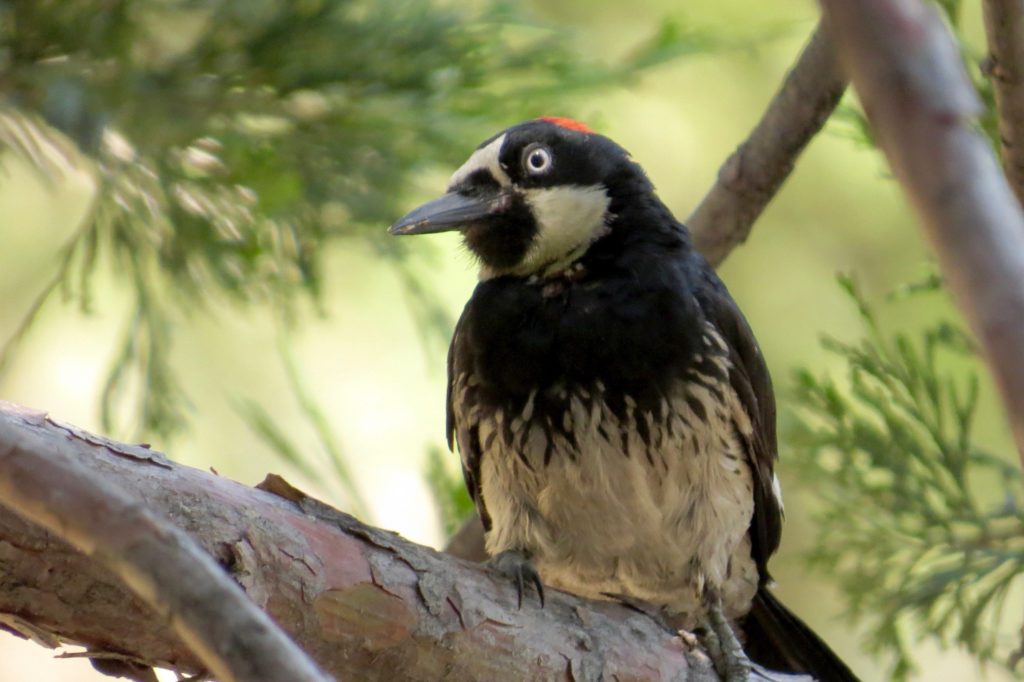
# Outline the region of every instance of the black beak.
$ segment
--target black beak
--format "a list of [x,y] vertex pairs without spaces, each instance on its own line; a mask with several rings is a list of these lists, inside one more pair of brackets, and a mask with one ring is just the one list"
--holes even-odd
[[451,192],[413,210],[393,224],[388,231],[392,235],[426,234],[458,230],[491,214],[494,199],[489,197],[471,197]]

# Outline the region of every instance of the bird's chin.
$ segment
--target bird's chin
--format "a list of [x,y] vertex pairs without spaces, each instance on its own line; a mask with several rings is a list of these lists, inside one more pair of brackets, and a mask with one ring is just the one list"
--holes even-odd
[[482,261],[490,260],[488,256],[493,257],[494,247],[490,245],[495,241],[494,227],[484,222],[477,222],[465,226],[461,231],[464,244],[469,251]]
[[532,235],[524,233],[513,224],[508,224],[498,218],[498,220],[474,222],[466,225],[462,230],[464,243],[467,249],[476,256],[482,266],[496,273],[506,273],[515,269],[522,261],[529,249]]

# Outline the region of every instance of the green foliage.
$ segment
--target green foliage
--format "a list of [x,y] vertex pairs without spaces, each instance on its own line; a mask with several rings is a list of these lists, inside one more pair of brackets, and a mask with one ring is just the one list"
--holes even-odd
[[[564,110],[566,92],[622,82],[648,66],[713,45],[707,36],[667,22],[620,64],[582,60],[566,31],[531,21],[517,4],[488,0],[468,6],[418,0],[208,0],[0,0],[0,146],[19,154],[48,176],[83,166],[92,168],[98,185],[94,207],[67,248],[59,273],[0,357],[2,366],[43,302],[58,288],[88,309],[90,274],[102,262],[133,288],[135,310],[122,338],[103,398],[105,428],[116,431],[115,408],[139,402],[138,430],[167,436],[184,424],[184,393],[167,364],[176,323],[214,298],[288,309],[300,291],[316,298],[321,280],[319,257],[328,243],[345,237],[362,240],[399,268],[407,245],[385,239],[382,227],[399,214],[413,173],[438,163],[450,168],[477,139],[520,119]],[[427,297],[418,296],[421,320],[448,321]]]
[[443,531],[446,537],[452,536],[466,520],[476,513],[475,507],[460,473],[456,473],[450,465],[451,456],[437,448],[429,448],[428,453],[426,476],[428,486],[434,498],[435,506],[439,513]]
[[[1013,615],[1004,620],[1003,608],[1009,591],[1024,570],[1024,517],[1021,474],[1016,463],[1010,463],[978,446],[972,430],[977,408],[979,363],[972,340],[957,326],[947,322],[932,323],[920,335],[886,334],[850,278],[839,280],[856,304],[869,334],[856,345],[826,338],[823,345],[841,359],[849,373],[841,379],[799,371],[796,391],[797,423],[791,434],[788,464],[821,501],[812,564],[838,584],[847,597],[851,615],[868,623],[870,650],[893,656],[893,679],[905,679],[913,669],[908,640],[934,635],[942,645],[958,644],[984,662],[1004,659],[1009,650],[1000,638],[1020,626]],[[934,277],[903,292],[914,296],[940,288]]]

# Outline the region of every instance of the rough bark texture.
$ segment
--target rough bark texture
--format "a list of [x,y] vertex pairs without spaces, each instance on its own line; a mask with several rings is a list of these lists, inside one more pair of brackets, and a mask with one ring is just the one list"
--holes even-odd
[[1020,203],[1024,205],[1024,0],[984,0],[983,5],[985,26],[989,50],[985,71],[993,80],[996,107],[998,118],[1002,163],[1010,184]]
[[820,130],[839,102],[848,83],[838,64],[830,39],[819,25],[752,132],[720,168],[716,182],[686,222],[692,233],[697,247],[714,266],[720,264],[731,251],[748,237],[754,223],[793,169],[796,159],[813,136]]
[[[19,448],[42,459],[73,458],[107,485],[135,497],[139,504],[184,530],[231,574],[253,601],[264,609],[324,670],[344,680],[394,680],[398,670],[404,680],[652,680],[705,681],[718,679],[704,654],[693,643],[667,632],[648,617],[615,603],[587,601],[552,590],[544,610],[530,599],[517,611],[514,587],[477,566],[411,543],[394,534],[368,526],[304,495],[273,475],[257,489],[168,461],[155,451],[106,440],[31,412],[0,402],[0,453]],[[0,506],[0,625],[49,647],[65,641],[86,646],[96,655],[194,673],[204,668],[201,660],[178,638],[171,624],[140,601],[112,572],[66,543],[63,538]],[[54,491],[74,490],[59,478],[49,482]],[[756,679],[798,679],[759,673]]]
[[833,33],[841,61],[850,74],[874,132],[894,172],[916,208],[925,232],[934,246],[948,284],[982,346],[1007,411],[1020,455],[1024,457],[1024,266],[1024,216],[986,141],[971,125],[980,108],[955,44],[934,7],[919,0],[821,0],[828,28]]
[[[41,439],[27,432],[11,432],[9,439],[0,425],[0,498],[5,506],[30,521],[59,535],[94,561],[112,572],[174,630],[220,682],[327,682],[328,678],[245,594],[229,576],[181,530],[156,515],[132,495],[100,477],[82,459],[61,448],[48,449]],[[106,448],[159,467],[170,467],[162,456],[140,446],[119,446],[110,442]],[[29,422],[44,418],[40,413],[23,412],[23,418]]]

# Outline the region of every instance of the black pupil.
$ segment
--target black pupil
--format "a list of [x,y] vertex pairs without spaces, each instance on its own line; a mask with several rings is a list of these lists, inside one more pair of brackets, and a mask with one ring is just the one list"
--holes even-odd
[[534,151],[529,157],[529,161],[532,168],[536,169],[540,169],[545,165],[546,161],[545,156],[542,152],[538,151]]

